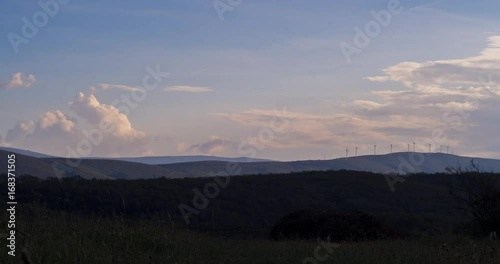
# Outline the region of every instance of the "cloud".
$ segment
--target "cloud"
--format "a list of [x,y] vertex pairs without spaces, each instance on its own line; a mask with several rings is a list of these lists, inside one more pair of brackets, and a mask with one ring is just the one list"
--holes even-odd
[[169,92],[183,92],[196,93],[209,92],[213,91],[213,90],[207,87],[188,86],[170,86],[166,88],[165,87],[164,91]]
[[[275,111],[266,109],[254,109],[233,113],[215,113],[216,116],[222,117],[239,125],[247,127],[247,131],[251,131],[255,136],[244,139],[251,145],[258,145],[268,148],[280,149],[310,147],[326,147],[330,149],[345,150],[345,146],[359,146],[360,151],[374,148],[372,144],[392,144],[401,148],[406,148],[406,143],[415,141],[415,138],[429,136],[434,128],[440,128],[445,126],[433,112],[430,116],[415,114],[406,114],[412,110],[398,113],[396,108],[383,114],[374,114],[370,111],[385,111],[385,104],[366,101],[355,101],[351,106],[351,112],[343,114],[332,114],[318,115],[294,112],[289,112],[282,117],[287,123],[283,130],[273,133],[271,140],[257,141],[253,140],[262,129],[270,128],[270,118]],[[457,141],[449,141],[450,144],[457,144]],[[429,112],[435,111],[434,107]],[[281,126],[277,122],[275,126]],[[364,112],[362,106],[368,113]]]
[[354,137],[364,138],[375,137],[383,137],[383,135],[371,130],[370,127],[376,127],[375,123],[368,120],[363,120],[344,114],[320,115],[309,114],[287,111],[286,112],[267,109],[252,109],[244,111],[229,113],[214,113],[213,115],[221,117],[246,127],[256,136],[264,129],[270,129],[273,131],[272,140],[267,140],[258,144],[263,146],[273,148],[288,148],[293,147],[316,146],[343,144]]
[[10,143],[16,142],[22,139],[27,135],[32,132],[35,126],[35,124],[32,120],[27,122],[18,122],[13,128],[8,131],[6,136],[4,140],[6,142],[12,142]]
[[367,100],[355,100],[351,103],[357,108],[362,108],[360,109],[371,111],[383,108],[383,107],[387,105],[376,102]]
[[[427,132],[414,135],[425,138],[431,138],[431,129],[439,128],[444,129],[449,144],[455,147],[461,147],[463,151],[471,151],[469,155],[477,154],[495,144],[500,145],[500,141],[495,135],[500,128],[497,118],[500,102],[500,86],[497,82],[500,78],[500,36],[493,36],[488,39],[488,45],[478,56],[468,57],[461,59],[441,60],[422,62],[403,62],[384,69],[385,75],[381,76],[367,77],[369,81],[380,82],[392,81],[402,83],[407,88],[402,90],[385,90],[371,92],[374,96],[378,97],[383,103],[364,104],[363,110],[359,109],[360,103],[353,104],[353,111],[359,116],[378,120],[386,118],[410,118],[416,124],[428,127]],[[387,126],[387,131],[399,131],[394,127]]]
[[51,128],[57,127],[61,132],[69,132],[74,131],[75,127],[75,122],[72,120],[67,116],[61,112],[59,111],[55,111],[53,112],[47,112],[41,116],[41,117],[38,123],[38,126],[40,129],[47,130]]
[[[495,133],[500,130],[497,114],[500,109],[500,86],[495,80],[500,77],[500,37],[491,37],[487,48],[479,56],[443,61],[413,62],[403,62],[387,68],[384,76],[368,77],[369,81],[380,82],[392,81],[402,83],[402,88],[394,90],[381,90],[373,91],[368,95],[370,99],[357,98],[350,103],[337,107],[338,113],[315,114],[288,112],[282,115],[291,123],[282,133],[275,133],[273,142],[268,147],[280,148],[299,147],[328,146],[340,150],[348,146],[358,146],[373,150],[373,144],[386,145],[393,144],[395,150],[404,151],[408,142],[420,142],[421,151],[427,151],[427,147],[421,142],[432,143],[435,148],[440,144],[449,145],[453,148],[460,148],[462,152],[472,150],[476,153],[493,145],[500,145],[500,141]],[[250,109],[245,111],[213,114],[254,131],[269,127],[269,120],[276,115],[276,111],[265,109]],[[445,138],[438,143],[432,136],[436,129],[444,130]]]
[[86,95],[80,92],[69,105],[78,115],[88,121],[90,124],[97,125],[104,121],[108,123],[113,124],[115,128],[113,134],[120,137],[128,137],[132,139],[138,137],[144,137],[145,134],[134,129],[127,116],[119,111],[118,109],[113,106],[100,103],[93,94]]
[[26,77],[23,73],[19,72],[17,72],[12,75],[12,79],[8,82],[0,82],[0,89],[5,89],[5,90],[18,88],[23,87],[30,87],[35,83],[36,79],[34,75],[30,74],[29,73]]
[[489,45],[479,55],[463,59],[441,60],[422,62],[403,62],[387,68],[383,70],[385,75],[379,76],[367,77],[366,79],[376,82],[384,82],[391,81],[400,82],[409,87],[415,87],[421,85],[480,85],[492,79],[496,80],[500,79],[500,36],[493,36],[488,39]]
[[212,155],[215,154],[220,153],[230,148],[234,147],[235,143],[227,139],[221,138],[218,136],[212,136],[208,141],[201,143],[192,145],[188,147],[185,143],[181,143],[177,145],[177,150],[182,153],[185,152],[208,154]]
[[123,85],[114,84],[100,83],[99,86],[101,90],[105,90],[116,89],[128,91],[141,91],[144,89],[140,89],[140,88]]
[[43,113],[36,122],[32,121],[19,122],[11,129],[7,133],[5,140],[6,145],[38,151],[44,152],[48,149],[60,151],[64,151],[65,147],[68,142],[76,142],[78,139],[78,132],[76,129],[76,120],[61,112],[56,110]]
[[[388,67],[383,71],[387,74],[383,76],[367,77],[369,81],[380,82],[393,81],[402,83],[408,89],[400,90],[385,90],[372,92],[373,95],[379,97],[384,103],[371,103],[355,101],[352,108],[359,108],[354,112],[369,117],[380,117],[389,115],[410,116],[426,119],[431,124],[438,122],[443,122],[443,115],[449,112],[462,112],[485,111],[500,100],[500,87],[495,80],[500,79],[500,36],[488,38],[489,45],[477,56],[460,59],[420,62],[404,62]],[[364,111],[359,111],[360,106]]]
[[[120,113],[118,109],[111,105],[102,104],[93,94],[86,95],[80,92],[70,104],[71,109],[77,114],[78,118],[73,118],[59,110],[43,113],[37,121],[18,122],[13,128],[9,130],[4,140],[5,145],[28,149],[35,151],[44,152],[50,151],[52,155],[66,156],[71,153],[67,150],[81,151],[82,142],[87,141],[90,135],[95,136],[96,132],[104,135],[99,143],[92,143],[91,152],[87,156],[136,156],[153,154],[150,147],[151,140],[145,133],[135,129],[126,115]],[[111,131],[103,131],[103,123],[105,127],[112,127]],[[77,120],[85,121],[78,124]]]

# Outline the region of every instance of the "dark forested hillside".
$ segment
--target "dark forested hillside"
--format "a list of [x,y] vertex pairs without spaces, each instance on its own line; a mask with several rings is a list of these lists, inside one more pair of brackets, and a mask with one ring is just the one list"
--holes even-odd
[[[189,229],[209,230],[221,233],[232,230],[249,235],[265,235],[274,223],[286,214],[298,209],[312,208],[331,209],[346,211],[361,211],[379,216],[389,224],[408,233],[434,232],[449,231],[459,223],[461,215],[449,193],[452,176],[445,174],[417,174],[407,177],[405,182],[396,184],[392,193],[384,175],[365,172],[349,171],[299,172],[285,175],[243,176],[218,179],[228,184],[226,188],[220,188],[218,192],[210,190],[205,203],[199,194],[206,192],[206,186],[214,186],[214,178],[179,179],[119,180],[86,180],[79,178],[41,180],[33,177],[23,177],[18,179],[18,203],[38,203],[54,209],[108,215],[108,216],[122,214],[129,218],[148,217],[156,217],[166,221],[175,221],[182,225],[186,224],[186,211],[193,213],[188,217]],[[206,203],[206,207],[198,208],[193,204],[193,200],[199,204]],[[2,185],[6,179],[2,176]],[[185,213],[181,213],[180,204]]]

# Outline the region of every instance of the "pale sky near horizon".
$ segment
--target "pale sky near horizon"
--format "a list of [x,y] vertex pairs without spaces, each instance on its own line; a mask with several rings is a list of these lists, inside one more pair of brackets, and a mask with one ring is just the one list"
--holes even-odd
[[[315,1],[213,0],[96,1],[40,0],[51,4],[47,12],[35,1],[19,1],[7,0],[0,12],[0,122],[0,146],[13,147],[62,156],[75,152],[93,156],[185,155],[249,156],[279,160],[335,158],[345,155],[346,147],[352,156],[356,146],[359,154],[372,154],[375,143],[379,154],[389,152],[391,143],[394,151],[405,151],[414,141],[419,151],[438,150],[440,145],[449,145],[452,152],[461,155],[500,158],[500,84],[500,2],[496,0],[467,1],[463,0],[424,1],[420,0],[400,1],[400,12],[392,13],[384,26],[371,13],[386,14],[395,0]],[[380,31],[366,36],[370,42],[363,46],[356,45],[357,28],[366,34],[366,24],[379,26]],[[147,68],[170,74],[148,78],[158,86],[147,91],[142,82],[149,75]],[[348,61],[340,46],[356,49]],[[106,133],[99,124],[104,121],[114,128]],[[103,139],[98,141],[92,131],[102,131]],[[228,9],[222,14],[215,7]],[[84,144],[89,133],[92,140]]]

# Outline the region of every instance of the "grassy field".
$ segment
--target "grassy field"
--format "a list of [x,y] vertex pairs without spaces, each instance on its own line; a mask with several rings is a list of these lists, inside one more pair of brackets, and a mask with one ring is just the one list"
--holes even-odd
[[[24,205],[18,217],[18,229],[25,234],[17,236],[17,258],[8,257],[6,247],[0,258],[0,263],[30,263],[21,261],[20,254],[24,251],[32,263],[85,263],[114,263],[187,263],[287,263],[379,263],[383,264],[400,263],[422,263],[431,264],[451,263],[477,264],[500,263],[500,241],[476,240],[461,236],[425,237],[419,239],[352,243],[346,242],[340,243],[340,247],[331,249],[331,254],[324,249],[319,250],[319,255],[328,257],[325,261],[313,260],[316,248],[322,248],[318,242],[277,242],[265,240],[247,240],[221,239],[184,230],[160,219],[155,220],[129,221],[119,217],[111,218],[94,217],[47,210],[41,207]],[[5,220],[7,216],[2,212],[0,226],[6,227]],[[311,257],[310,261],[304,260]]]

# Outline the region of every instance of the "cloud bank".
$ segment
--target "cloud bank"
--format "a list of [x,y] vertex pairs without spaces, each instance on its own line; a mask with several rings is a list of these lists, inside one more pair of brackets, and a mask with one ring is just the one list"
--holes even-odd
[[[345,150],[346,146],[359,146],[361,150],[373,150],[373,144],[393,145],[396,151],[406,151],[408,143],[419,142],[420,151],[427,151],[428,144],[432,144],[434,149],[439,149],[440,144],[449,145],[460,154],[492,157],[493,146],[500,146],[500,140],[496,134],[500,131],[500,123],[497,116],[500,109],[500,87],[498,83],[500,76],[500,36],[488,38],[488,46],[477,56],[460,59],[441,60],[422,62],[403,62],[383,69],[384,75],[365,78],[372,82],[396,82],[401,84],[401,89],[372,91],[369,95],[370,99],[357,99],[344,106],[336,107],[337,113],[316,115],[294,112],[288,112],[286,118],[291,121],[285,132],[278,135],[271,147],[280,148],[315,146],[331,146],[339,151]],[[253,127],[265,127],[267,121],[271,118],[273,111],[268,109],[252,109],[244,111],[229,113],[216,113],[215,115],[231,121],[240,126]],[[432,136],[435,130],[442,130],[445,136],[438,142]]]

